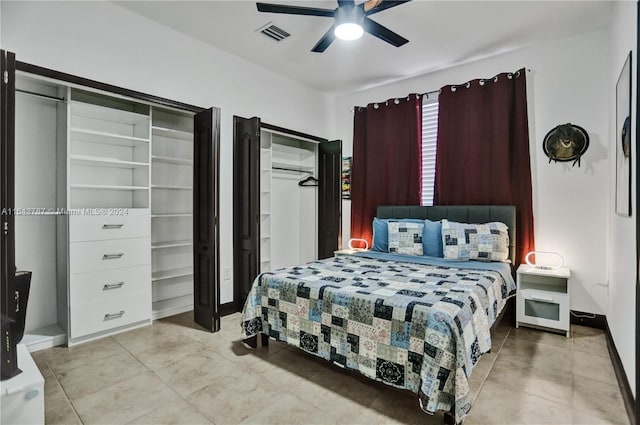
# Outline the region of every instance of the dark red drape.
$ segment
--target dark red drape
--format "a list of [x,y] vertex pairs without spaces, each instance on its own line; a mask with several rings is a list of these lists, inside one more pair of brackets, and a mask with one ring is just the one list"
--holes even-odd
[[419,205],[421,197],[421,146],[422,142],[421,119],[421,95],[410,94],[407,98],[391,99],[386,102],[355,108],[354,119],[353,159],[351,181],[351,237],[367,239],[371,246],[372,236],[372,221],[378,205]]
[[438,134],[434,196],[434,205],[516,205],[516,266],[523,261],[526,254],[534,249],[534,239],[532,195],[526,89],[526,70],[522,69],[515,73],[500,74],[492,79],[471,81],[467,85],[442,87],[439,98]]

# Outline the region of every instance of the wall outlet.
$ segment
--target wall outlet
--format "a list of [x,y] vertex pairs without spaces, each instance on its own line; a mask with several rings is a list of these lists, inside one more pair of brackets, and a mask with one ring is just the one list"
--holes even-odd
[[227,280],[231,279],[231,268],[229,267],[224,267],[223,270],[223,280]]

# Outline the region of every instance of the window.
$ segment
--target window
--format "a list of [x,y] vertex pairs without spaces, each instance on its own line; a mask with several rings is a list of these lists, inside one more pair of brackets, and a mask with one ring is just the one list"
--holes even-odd
[[424,207],[433,205],[436,153],[438,121],[438,100],[436,95],[433,99],[429,99],[425,96],[423,99],[422,110],[422,198],[421,203]]

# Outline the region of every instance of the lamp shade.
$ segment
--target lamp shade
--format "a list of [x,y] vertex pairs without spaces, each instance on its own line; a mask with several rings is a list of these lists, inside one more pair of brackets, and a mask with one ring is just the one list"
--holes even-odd
[[364,32],[362,24],[364,19],[364,15],[361,9],[353,6],[342,6],[336,11],[335,18],[335,22],[336,26],[334,32],[336,37],[343,40],[354,40],[360,38]]
[[[357,238],[353,238],[349,240],[349,248],[353,250],[368,250],[369,248],[369,244],[367,240],[365,239]],[[358,242],[358,246],[360,246],[363,242],[365,247],[366,248],[359,248],[354,246],[354,242]]]

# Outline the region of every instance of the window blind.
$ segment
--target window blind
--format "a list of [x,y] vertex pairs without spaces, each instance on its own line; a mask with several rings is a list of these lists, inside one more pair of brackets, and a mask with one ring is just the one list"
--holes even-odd
[[435,174],[436,148],[437,144],[438,114],[438,103],[437,98],[431,99],[424,98],[422,108],[422,196],[421,203],[424,207],[433,205]]

